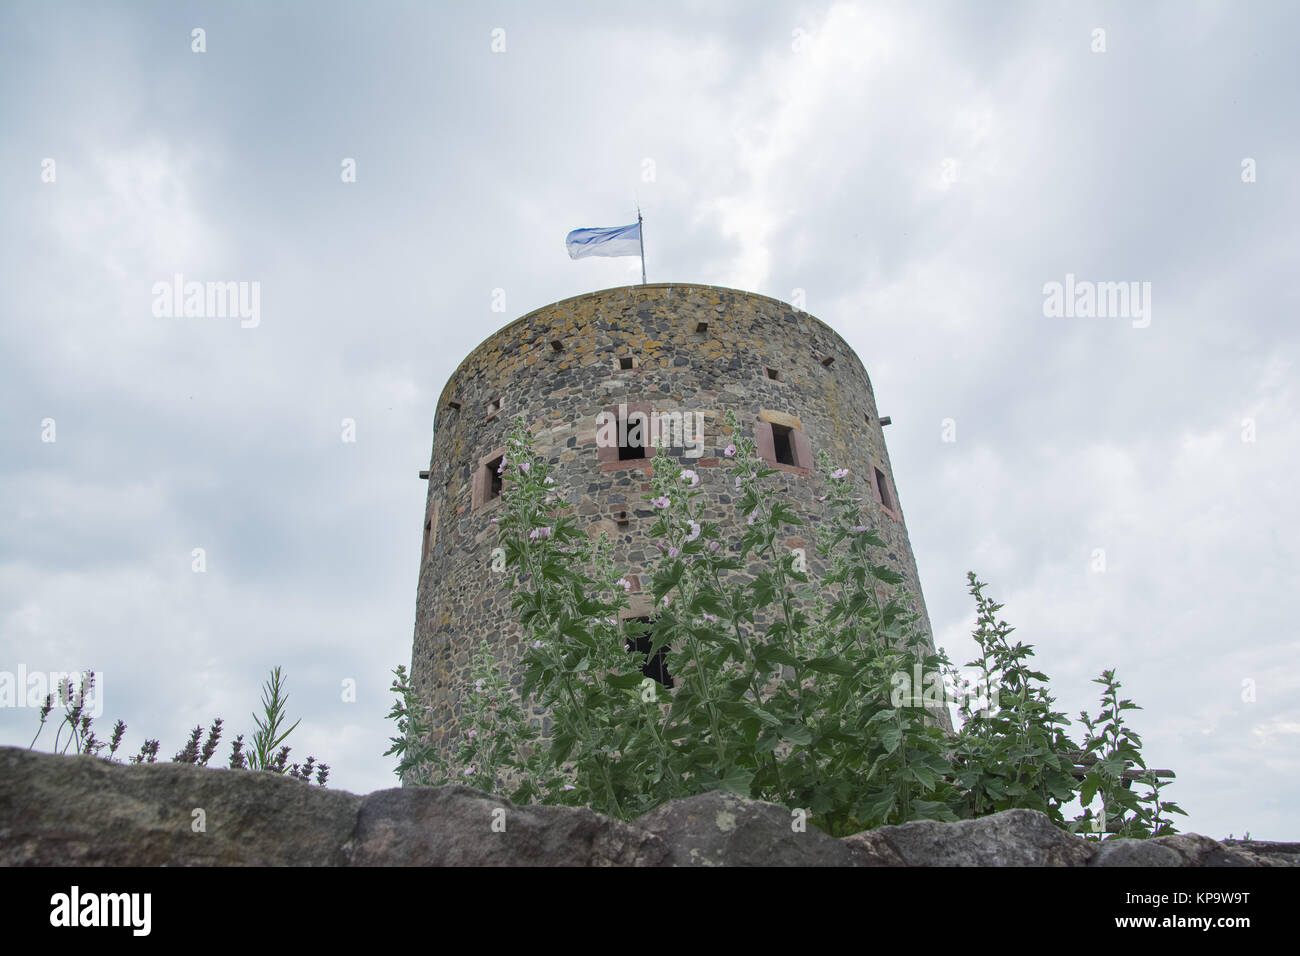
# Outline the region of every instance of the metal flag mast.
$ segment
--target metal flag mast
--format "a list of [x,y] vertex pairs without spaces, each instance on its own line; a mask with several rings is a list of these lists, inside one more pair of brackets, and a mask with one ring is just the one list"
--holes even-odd
[[646,284],[643,231],[642,218],[638,204],[637,208],[638,218],[638,235],[640,246],[640,251],[642,267],[642,283]]

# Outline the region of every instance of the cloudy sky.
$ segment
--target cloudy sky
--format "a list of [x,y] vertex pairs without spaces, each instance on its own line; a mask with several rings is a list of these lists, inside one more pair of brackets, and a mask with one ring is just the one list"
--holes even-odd
[[[104,674],[104,726],[124,717],[130,749],[155,736],[170,757],[190,727],[219,716],[246,733],[268,668],[287,670],[296,747],[333,765],[331,784],[361,792],[394,785],[387,749],[390,668],[409,661],[433,404],[459,359],[511,318],[564,297],[639,280],[637,259],[567,259],[562,238],[573,227],[626,224],[643,208],[649,280],[709,283],[795,299],[840,332],[867,364],[888,429],[891,459],[938,640],[959,663],[973,654],[965,571],[981,574],[1070,713],[1096,708],[1094,676],[1117,668],[1150,764],[1178,771],[1171,795],[1191,813],[1179,826],[1217,836],[1300,839],[1300,686],[1296,604],[1300,398],[1296,387],[1300,185],[1300,65],[1293,48],[1300,12],[1285,3],[926,3],[182,4],[172,3],[5,3],[0,28],[0,668],[10,673],[94,669]],[[159,316],[154,285],[185,279],[259,284],[257,318]],[[1142,307],[1093,317],[1047,315],[1045,285],[1138,282]],[[31,708],[0,707],[0,743],[27,745],[38,721]]]

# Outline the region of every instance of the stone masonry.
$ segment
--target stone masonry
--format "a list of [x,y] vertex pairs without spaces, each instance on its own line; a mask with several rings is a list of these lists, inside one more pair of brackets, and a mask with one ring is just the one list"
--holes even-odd
[[[705,435],[688,437],[670,451],[698,474],[709,501],[708,518],[719,523],[725,539],[738,540],[741,519],[735,510],[721,427],[728,409],[778,472],[775,486],[808,525],[808,534],[786,540],[787,548],[805,548],[810,571],[821,570],[811,531],[823,507],[816,502],[824,483],[813,456],[824,450],[859,483],[886,548],[878,558],[902,574],[927,634],[931,632],[870,382],[863,364],[838,334],[813,316],[766,296],[711,286],[665,283],[614,288],[567,299],[535,310],[495,333],[474,350],[451,376],[438,401],[430,466],[411,673],[417,694],[434,710],[435,744],[449,753],[474,651],[485,637],[519,682],[520,633],[501,574],[490,570],[500,501],[492,480],[510,420],[521,414],[537,436],[539,452],[550,459],[558,488],[593,535],[606,531],[615,545],[613,553],[636,582],[650,560],[649,460],[618,460],[618,449],[597,448],[597,418],[606,408],[681,413],[688,421],[701,413]],[[633,616],[649,611],[647,596],[633,593]],[[533,710],[534,717],[549,730],[545,712]]]

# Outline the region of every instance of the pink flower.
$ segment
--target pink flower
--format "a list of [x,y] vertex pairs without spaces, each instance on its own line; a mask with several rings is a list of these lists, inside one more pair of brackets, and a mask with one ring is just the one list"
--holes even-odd
[[524,461],[518,466],[519,470],[526,473],[530,471],[531,467],[531,462]]
[[475,768],[472,766],[465,768],[463,775],[467,777],[472,775],[475,771]]
[[679,554],[679,549],[675,547],[670,547],[668,551],[669,558],[676,558]]
[[864,525],[854,526],[853,530],[856,532],[864,532],[870,529]]
[[576,789],[574,785],[566,784],[561,788],[567,791]]
[[819,502],[824,502],[828,496],[824,495],[819,497],[816,500]]
[[631,582],[626,578],[621,578],[619,582],[623,588],[626,593],[630,593],[632,588]]
[[844,468],[839,468],[832,472],[832,477],[836,479],[846,478],[849,473],[848,469]]
[[691,521],[689,524],[690,530],[685,540],[688,541],[693,541],[697,539],[701,532],[701,527],[698,522]]
[[532,644],[533,649],[540,649],[542,646],[542,641],[536,639]]
[[471,739],[475,738],[477,734],[476,729],[469,729],[467,736]]
[[554,485],[555,481],[552,477],[548,476],[544,479],[544,484],[549,485]]
[[710,541],[708,546],[710,551],[716,552],[719,547],[719,543],[716,541]]
[[682,479],[687,481],[691,487],[698,485],[699,481],[699,476],[695,471],[688,469],[682,471],[681,475]]
[[737,450],[735,444],[729,444],[724,451],[724,455],[727,457],[732,457],[736,454]]
[[550,537],[553,529],[549,527],[534,528],[529,534],[529,538],[532,540],[544,539]]
[[738,476],[735,480],[735,487],[740,488],[742,483],[742,479]]
[[497,470],[497,474],[502,474],[505,467],[507,463],[507,459],[503,456]]
[[757,513],[755,512],[750,514],[747,520],[747,525],[753,525],[757,517]]
[[661,509],[665,509],[669,507],[671,503],[669,497],[665,495],[655,499],[653,501],[654,506]]

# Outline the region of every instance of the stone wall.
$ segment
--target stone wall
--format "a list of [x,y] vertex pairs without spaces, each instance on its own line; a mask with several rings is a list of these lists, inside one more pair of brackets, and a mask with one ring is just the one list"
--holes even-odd
[[[1218,842],[1192,833],[1148,841],[1112,840],[1099,844],[1065,833],[1036,811],[1016,810],[953,824],[914,822],[835,839],[811,827],[795,830],[789,809],[717,792],[668,803],[628,824],[577,807],[520,806],[462,786],[393,788],[363,796],[322,788],[273,774],[165,763],[128,766],[90,757],[67,757],[0,746],[0,866],[274,866],[537,865],[562,866],[1300,866],[1300,845],[1257,841]],[[202,830],[195,830],[196,810],[202,810]]]
[[[648,565],[652,516],[643,495],[649,490],[647,463],[611,461],[597,448],[597,415],[621,404],[703,417],[702,447],[672,449],[679,459],[698,473],[709,504],[708,518],[723,524],[724,538],[737,539],[724,525],[738,523],[723,451],[729,440],[720,430],[724,415],[731,410],[749,436],[765,422],[796,428],[805,458],[823,451],[859,481],[886,547],[878,559],[901,573],[930,634],[920,586],[870,382],[862,363],[841,337],[818,319],[765,296],[700,285],[660,284],[610,289],[562,301],[527,314],[484,341],[456,370],[439,398],[431,459],[411,673],[415,689],[434,710],[438,746],[450,748],[474,650],[485,637],[509,668],[517,668],[519,631],[509,612],[509,595],[490,566],[499,498],[483,504],[482,461],[499,454],[510,419],[522,414],[538,438],[538,450],[556,466],[551,475],[591,534],[607,532],[615,543],[614,556],[634,576]],[[824,481],[800,460],[774,478],[780,492],[804,521],[817,521]],[[804,547],[813,570],[820,570],[811,533],[784,541],[789,548]],[[545,713],[535,709],[534,716],[547,730]],[[876,471],[884,478],[884,506]]]

